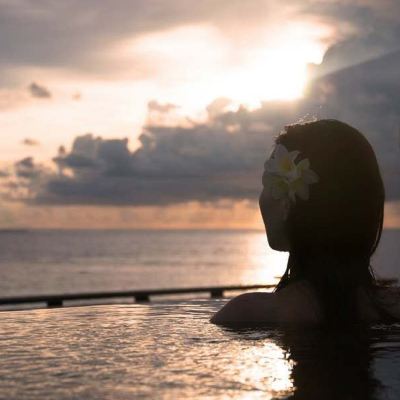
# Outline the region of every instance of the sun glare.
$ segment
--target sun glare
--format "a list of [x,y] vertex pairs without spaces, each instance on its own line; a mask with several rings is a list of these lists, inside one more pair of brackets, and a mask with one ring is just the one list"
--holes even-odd
[[180,27],[167,32],[160,32],[145,36],[133,43],[125,43],[124,52],[129,51],[134,59],[140,58],[141,65],[149,65],[149,71],[155,75],[150,78],[158,80],[157,84],[170,99],[193,109],[201,107],[218,97],[227,97],[238,103],[250,106],[258,106],[262,100],[293,100],[301,97],[308,81],[307,64],[321,62],[326,46],[322,40],[328,33],[317,24],[292,24],[267,31],[245,44],[230,40],[214,27],[201,25]]
[[258,55],[252,60],[234,69],[226,78],[223,89],[226,96],[242,102],[250,104],[264,100],[293,100],[302,96],[307,80],[307,63],[296,55],[303,54],[300,49],[287,47],[260,50]]

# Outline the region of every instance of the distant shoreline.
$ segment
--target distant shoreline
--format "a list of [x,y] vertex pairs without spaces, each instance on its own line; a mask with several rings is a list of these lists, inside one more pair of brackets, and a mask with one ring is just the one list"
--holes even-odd
[[0,234],[3,233],[27,233],[32,230],[31,229],[23,228],[0,228]]
[[[251,228],[38,228],[0,228],[0,234],[26,233],[41,232],[90,232],[233,232],[257,232],[264,233],[265,229]],[[391,226],[383,228],[383,231],[393,231],[400,230],[400,227],[389,227]]]

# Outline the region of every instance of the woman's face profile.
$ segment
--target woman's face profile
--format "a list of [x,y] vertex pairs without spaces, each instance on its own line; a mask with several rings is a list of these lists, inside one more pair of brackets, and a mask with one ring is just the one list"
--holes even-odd
[[288,216],[290,205],[290,200],[285,198],[279,199],[273,198],[271,192],[271,177],[265,170],[262,179],[263,189],[259,197],[259,205],[265,228],[269,245],[273,249],[279,251],[289,251],[290,249],[285,223]]

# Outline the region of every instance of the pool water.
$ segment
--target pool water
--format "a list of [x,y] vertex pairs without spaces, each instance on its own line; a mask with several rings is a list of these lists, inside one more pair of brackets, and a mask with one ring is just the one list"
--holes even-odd
[[258,328],[236,329],[217,326],[209,323],[209,317],[225,303],[227,299],[195,299],[158,302],[147,304],[92,306],[22,311],[6,311],[0,313],[0,399],[210,399],[283,399],[287,398],[306,399],[400,399],[400,325],[381,325],[350,332],[328,333],[309,328],[284,330],[273,328]]

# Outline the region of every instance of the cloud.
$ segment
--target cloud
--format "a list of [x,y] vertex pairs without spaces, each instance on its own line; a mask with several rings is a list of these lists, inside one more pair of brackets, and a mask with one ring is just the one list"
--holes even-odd
[[50,98],[51,96],[51,92],[45,87],[34,82],[29,85],[28,89],[32,97],[41,98]]
[[156,101],[156,100],[152,100],[148,102],[148,111],[150,112],[167,113],[177,108],[178,108],[178,106],[171,103],[167,103],[163,104]]
[[26,138],[22,141],[22,145],[23,144],[27,146],[37,146],[41,143],[40,142],[34,139],[30,138]]
[[[32,0],[22,1],[1,1],[0,6],[0,63],[7,69],[14,66],[33,66],[56,67],[94,71],[97,73],[110,65],[108,50],[117,42],[136,37],[149,32],[163,30],[181,25],[202,22],[208,19],[219,19],[229,17],[227,11],[234,14],[234,10],[239,8],[243,12],[250,9],[247,14],[256,15],[254,8],[232,3],[225,0],[218,3],[208,0],[201,2],[182,0],[167,0],[162,2],[150,0],[115,0],[111,11],[109,1],[103,0],[88,0],[84,2],[63,2],[51,1],[42,3]],[[262,9],[262,1],[257,0]]]
[[145,205],[169,205],[194,201],[206,203],[226,199],[255,201],[260,193],[263,164],[273,142],[273,138],[286,124],[297,121],[308,114],[323,118],[335,118],[345,121],[361,130],[374,147],[383,174],[388,200],[400,199],[400,159],[399,154],[400,110],[400,50],[375,59],[322,76],[311,83],[305,98],[293,102],[270,101],[251,111],[242,106],[232,110],[228,99],[218,99],[207,106],[208,120],[203,123],[193,123],[189,126],[175,126],[153,125],[146,126],[139,138],[139,147],[134,151],[129,150],[127,138],[105,139],[91,134],[87,134],[76,137],[69,151],[62,146],[54,160],[57,171],[46,169],[29,157],[15,163],[15,175],[12,185],[15,200],[20,188],[24,189],[22,199],[33,204]]
[[27,67],[58,68],[101,74],[115,74],[116,69],[122,66],[121,58],[115,59],[112,50],[118,43],[139,38],[148,33],[159,32],[185,25],[206,24],[213,26],[236,44],[243,42],[248,43],[248,31],[259,31],[275,25],[281,25],[296,19],[305,19],[313,17],[327,21],[337,29],[337,39],[354,39],[354,35],[379,38],[379,47],[383,46],[388,49],[396,38],[387,32],[399,30],[399,9],[397,0],[377,2],[361,0],[355,4],[351,0],[340,1],[294,0],[290,2],[255,0],[248,2],[235,2],[223,0],[217,2],[210,0],[199,2],[184,0],[166,0],[161,2],[152,0],[114,0],[112,11],[107,0],[88,0],[84,2],[59,2],[55,1],[39,2],[32,0],[15,1],[3,0],[0,4],[0,67],[2,74]]
[[[199,124],[189,128],[156,126],[147,128],[139,138],[141,145],[138,150],[131,152],[128,148],[128,139],[104,139],[88,134],[76,137],[70,152],[62,151],[54,160],[60,172],[48,176],[43,187],[37,192],[32,201],[43,204],[88,204],[129,205],[157,205],[181,203],[192,201],[208,202],[225,198],[240,199],[257,198],[260,187],[259,172],[265,157],[265,146],[268,141],[265,132],[253,131],[246,125],[245,131],[231,132],[219,123]],[[237,124],[242,123],[239,114]],[[248,140],[247,135],[253,140]]]
[[32,157],[27,157],[25,158],[20,160],[15,163],[15,169],[17,178],[18,177],[27,178],[31,180],[32,180],[37,177],[40,173],[40,169],[36,166]]
[[306,101],[310,107],[319,107],[320,117],[332,117],[346,121],[353,125],[366,135],[373,146],[378,158],[384,179],[388,198],[399,199],[400,194],[400,110],[398,106],[400,99],[400,51],[398,50],[354,66],[348,67],[314,80],[307,95]]
[[[235,109],[229,99],[220,97],[207,106],[207,122],[183,126],[162,124],[160,119],[146,126],[139,138],[140,148],[131,152],[126,138],[106,139],[89,134],[78,136],[69,151],[62,147],[53,160],[57,171],[46,169],[29,157],[15,163],[15,175],[9,179],[10,198],[17,199],[36,204],[161,205],[193,201],[212,202],[224,199],[256,199],[261,188],[260,176],[265,158],[275,135],[285,125],[309,114],[322,118],[339,118],[360,129],[373,145],[382,169],[389,199],[400,199],[399,163],[400,89],[400,52],[394,51],[400,38],[395,3],[387,2],[378,6],[370,1],[360,1],[355,5],[347,1],[335,2],[305,1],[298,8],[298,12],[337,22],[337,38],[341,39],[328,50],[321,65],[314,67],[314,78],[304,99],[292,102],[270,101],[251,111],[242,106]],[[118,2],[111,19],[104,2],[96,2],[97,7],[89,7],[87,3],[49,3],[49,7],[41,9],[27,0],[25,9],[10,2],[0,20],[6,15],[12,20],[27,23],[27,32],[38,38],[48,33],[48,46],[42,48],[42,41],[35,42],[37,52],[16,47],[14,63],[26,62],[29,57],[31,62],[61,64],[69,57],[69,62],[79,66],[86,56],[91,57],[95,51],[118,37],[163,28],[196,18],[187,3],[175,0],[153,8],[153,1]],[[200,14],[220,24],[222,14],[227,16],[226,25],[237,17],[238,6],[218,8],[218,12],[211,16],[212,4],[202,4]],[[149,113],[168,114],[176,109],[177,105],[153,100],[148,103]],[[60,14],[73,16],[67,36],[61,28]],[[34,83],[36,95],[52,95],[46,88]],[[130,19],[134,4],[136,8],[135,18],[144,18],[137,27]],[[15,31],[15,26],[0,24],[0,32]],[[256,19],[256,5],[252,2],[249,13]],[[15,44],[22,38],[16,31]],[[57,46],[53,42],[57,37],[60,41]],[[9,32],[4,41],[11,40]]]
[[336,40],[325,53],[322,65],[317,71],[319,76],[326,74],[379,57],[397,50],[399,46],[400,30],[400,4],[396,1],[389,1],[377,4],[365,0],[357,3],[344,1],[340,4],[329,2],[320,2],[307,7],[302,11],[307,15],[314,15],[324,19],[329,23],[336,27]]
[[224,97],[220,97],[211,102],[206,108],[206,110],[210,119],[214,119],[214,118],[219,116],[224,113],[227,109],[228,106],[232,104],[231,100],[228,98]]
[[50,169],[34,161],[33,157],[26,157],[15,162],[13,168],[13,172],[4,171],[5,173],[1,176],[3,179],[3,183],[1,188],[2,192],[2,198],[7,201],[13,200],[20,202],[29,202],[33,197],[34,199],[44,186],[47,179],[51,179],[52,173]]

